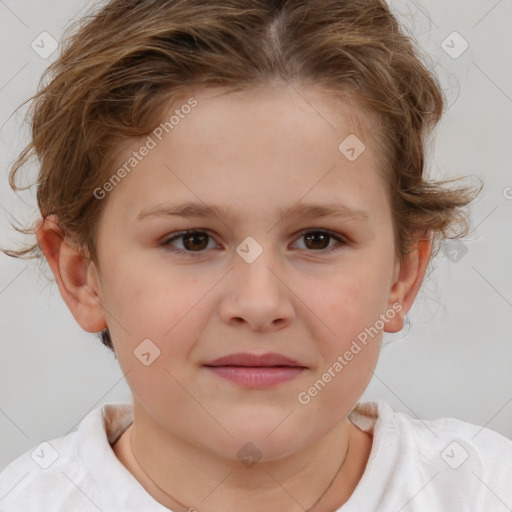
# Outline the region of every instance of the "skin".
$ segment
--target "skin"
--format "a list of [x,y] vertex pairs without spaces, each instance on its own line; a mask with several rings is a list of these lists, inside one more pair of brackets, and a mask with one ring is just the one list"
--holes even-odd
[[[384,327],[385,332],[398,332],[420,288],[431,253],[431,242],[421,235],[402,264],[395,256],[391,214],[372,123],[357,104],[330,98],[314,87],[267,87],[248,93],[227,94],[219,89],[207,89],[194,94],[199,104],[106,197],[98,233],[99,267],[77,252],[50,217],[41,223],[37,237],[67,304],[78,323],[89,333],[109,328],[118,359],[133,394],[134,422],[112,447],[117,457],[159,503],[178,509],[173,499],[199,511],[278,510],[298,512],[311,507],[333,479],[351,443],[347,458],[334,483],[313,511],[324,512],[340,507],[349,498],[363,474],[372,447],[372,438],[346,419],[370,381],[379,356],[381,331],[307,404],[298,402],[298,393],[308,390],[349,347],[354,339],[396,303],[403,307]],[[247,389],[213,374],[202,365],[208,361],[234,352],[278,352],[308,367],[298,377],[269,389]],[[155,214],[137,221],[138,213],[155,206],[192,201],[231,207],[237,217],[181,218]],[[297,204],[330,202],[364,210],[369,220],[325,218],[309,219],[292,215]],[[179,238],[171,244],[181,254],[172,252],[161,242],[188,228],[211,234],[196,250],[193,239]],[[355,134],[367,147],[352,163],[337,148],[349,134]],[[253,263],[246,263],[235,250],[248,235],[254,238],[264,251]],[[150,338],[161,354],[147,367],[133,353],[142,340]],[[236,453],[249,441],[257,447],[262,458],[250,468],[241,463]],[[328,230],[346,240],[341,246],[334,237],[310,243],[301,231]],[[142,142],[132,140],[120,153],[120,166]],[[285,207],[285,218],[277,213]]]

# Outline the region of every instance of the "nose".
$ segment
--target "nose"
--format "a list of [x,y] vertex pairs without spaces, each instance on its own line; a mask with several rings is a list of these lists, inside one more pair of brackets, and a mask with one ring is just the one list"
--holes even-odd
[[286,276],[284,271],[269,254],[272,251],[265,251],[253,262],[249,263],[237,255],[234,262],[234,267],[230,273],[227,288],[221,306],[221,316],[224,322],[233,325],[246,325],[251,329],[259,332],[280,330],[289,325],[295,314],[293,299],[294,295],[286,282]]

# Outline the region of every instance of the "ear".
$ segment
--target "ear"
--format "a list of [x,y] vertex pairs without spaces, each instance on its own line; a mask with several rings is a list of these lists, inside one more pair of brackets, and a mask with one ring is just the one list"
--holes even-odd
[[55,277],[61,295],[75,319],[86,332],[99,332],[106,328],[105,314],[100,302],[101,290],[99,275],[94,263],[79,253],[77,248],[66,240],[64,232],[57,223],[56,216],[50,216],[40,222],[37,231],[37,239],[40,247],[48,262]]
[[403,262],[397,262],[395,269],[393,281],[388,300],[387,308],[392,308],[392,305],[398,303],[403,307],[397,315],[386,323],[385,332],[399,332],[403,327],[405,315],[411,308],[423,281],[428,264],[432,251],[432,243],[429,231],[419,236],[410,248],[410,252],[405,256]]

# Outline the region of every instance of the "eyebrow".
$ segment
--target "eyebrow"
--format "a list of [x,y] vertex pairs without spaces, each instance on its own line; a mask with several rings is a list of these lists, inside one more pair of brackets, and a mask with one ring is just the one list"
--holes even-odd
[[[235,222],[239,218],[230,207],[226,207],[213,205],[207,205],[203,203],[187,202],[187,203],[172,205],[157,205],[144,210],[138,214],[137,219],[140,220],[150,216],[155,216],[191,218],[202,218],[215,217],[222,218],[232,218]],[[294,207],[282,208],[277,211],[280,219],[290,214],[295,217],[314,218],[323,218],[328,217],[340,219],[365,221],[369,221],[369,215],[366,211],[359,209],[355,209],[338,203],[330,204],[306,204],[302,203]]]

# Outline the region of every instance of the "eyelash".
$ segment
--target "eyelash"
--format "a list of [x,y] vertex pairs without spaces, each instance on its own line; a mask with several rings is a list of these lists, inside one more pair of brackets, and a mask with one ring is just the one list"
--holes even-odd
[[[203,254],[207,250],[197,251],[189,251],[172,247],[170,244],[176,240],[192,234],[205,234],[211,238],[213,238],[206,230],[186,230],[175,234],[171,237],[164,240],[161,244],[168,251],[182,255],[186,257],[194,257]],[[317,252],[323,254],[328,254],[343,249],[348,243],[346,239],[331,231],[322,229],[307,229],[298,234],[298,238],[300,238],[307,234],[314,233],[319,233],[330,236],[330,237],[338,242],[338,244],[328,249],[309,250],[308,252]]]

